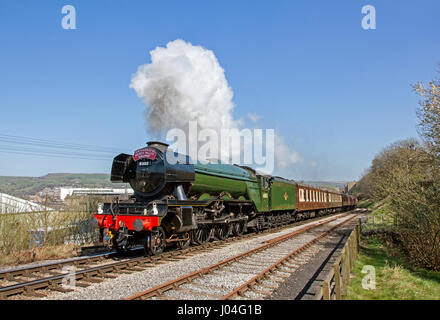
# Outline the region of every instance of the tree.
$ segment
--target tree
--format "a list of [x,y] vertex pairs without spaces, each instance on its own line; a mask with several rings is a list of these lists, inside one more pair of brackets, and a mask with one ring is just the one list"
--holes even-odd
[[440,270],[440,183],[436,176],[436,171],[432,165],[432,154],[422,145],[412,138],[391,145],[378,154],[373,161],[370,174],[374,189],[374,197],[376,201],[386,200],[397,222],[396,232],[402,240],[402,247],[409,257],[414,263],[430,269]]
[[365,190],[367,195],[376,202],[386,203],[397,224],[395,232],[401,239],[400,243],[402,248],[414,263],[429,269],[440,270],[440,80],[434,79],[427,87],[422,83],[413,84],[413,90],[422,98],[417,109],[417,114],[419,121],[417,128],[423,144],[419,143],[416,139],[409,139],[397,142],[384,149],[373,159],[371,167],[360,181],[361,187]]
[[437,159],[440,158],[440,79],[437,78],[431,81],[427,87],[422,83],[420,82],[412,86],[414,90],[423,100],[419,101],[419,106],[417,110],[417,114],[420,121],[418,128],[419,133],[431,151]]

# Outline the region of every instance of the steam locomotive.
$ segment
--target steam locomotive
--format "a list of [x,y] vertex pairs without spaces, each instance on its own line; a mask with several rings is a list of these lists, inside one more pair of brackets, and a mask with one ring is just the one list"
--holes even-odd
[[128,250],[134,246],[143,245],[147,254],[154,255],[162,252],[167,246],[173,244],[180,248],[188,247],[191,243],[202,244],[213,238],[224,239],[233,235],[240,235],[248,230],[257,231],[324,214],[352,210],[357,205],[357,199],[352,196],[297,183],[292,180],[260,173],[249,167],[212,162],[204,163],[192,163],[188,156],[176,153],[168,148],[168,144],[153,141],[147,143],[147,147],[135,151],[133,155],[120,154],[114,158],[111,174],[111,182],[128,182],[134,190],[133,196],[126,201],[115,198],[112,202],[104,203],[95,215],[94,222],[100,230],[102,239],[107,241],[110,247],[120,252]]

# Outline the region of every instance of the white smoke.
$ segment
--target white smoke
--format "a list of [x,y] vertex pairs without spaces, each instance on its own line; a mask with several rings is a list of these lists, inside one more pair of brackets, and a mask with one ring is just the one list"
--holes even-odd
[[230,129],[237,128],[237,124],[232,115],[234,105],[232,101],[233,93],[226,80],[224,72],[213,52],[200,46],[195,46],[180,39],[167,43],[166,48],[158,47],[150,52],[151,62],[139,67],[131,82],[130,87],[134,89],[139,97],[144,99],[148,107],[146,114],[148,124],[153,133],[162,132],[174,128],[184,128],[191,121],[196,121],[201,129],[207,128],[218,129],[223,128]]
[[302,157],[295,151],[290,149],[286,144],[283,137],[276,135],[275,138],[275,153],[276,157],[277,165],[280,170],[284,170],[295,164],[299,163],[303,161]]
[[[190,121],[197,121],[198,129],[213,129],[220,135],[220,130],[240,130],[241,121],[234,118],[232,114],[235,106],[232,100],[233,93],[226,79],[224,70],[220,65],[215,55],[211,50],[178,39],[167,44],[165,48],[159,46],[150,52],[151,62],[140,66],[137,71],[132,77],[130,87],[136,91],[138,97],[144,100],[147,107],[145,113],[148,128],[153,134],[162,133],[175,128],[181,129],[188,133],[188,125]],[[276,141],[275,152],[278,165],[282,169],[297,162],[301,159],[297,153],[289,149],[282,138]]]

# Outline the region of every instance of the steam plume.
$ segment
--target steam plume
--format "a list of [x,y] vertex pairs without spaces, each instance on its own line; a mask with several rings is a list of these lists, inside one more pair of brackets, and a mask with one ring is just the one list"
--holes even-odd
[[[140,66],[137,71],[132,77],[130,87],[136,91],[138,97],[144,100],[147,107],[145,111],[146,120],[148,127],[153,134],[163,133],[174,128],[178,128],[187,132],[189,121],[196,121],[200,129],[213,129],[219,133],[221,129],[228,130],[240,129],[241,122],[233,117],[233,110],[235,106],[232,100],[233,93],[226,79],[224,70],[220,65],[215,55],[211,50],[178,39],[167,44],[165,48],[159,46],[150,52],[151,62]],[[298,154],[287,147],[281,137],[276,136],[275,156],[280,150],[282,157],[276,157],[279,168],[282,169],[301,160]]]

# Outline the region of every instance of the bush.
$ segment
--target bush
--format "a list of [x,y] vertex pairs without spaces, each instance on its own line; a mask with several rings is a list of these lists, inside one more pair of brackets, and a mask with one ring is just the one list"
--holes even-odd
[[31,232],[41,231],[43,247],[48,248],[68,244],[77,244],[92,243],[97,241],[99,236],[97,230],[90,227],[89,222],[95,211],[96,203],[93,199],[88,198],[84,199],[78,199],[69,205],[62,211],[49,211],[7,214],[0,214],[0,255],[7,255],[24,251],[30,249],[32,245],[37,245],[36,241],[30,241],[35,239],[31,239]]

